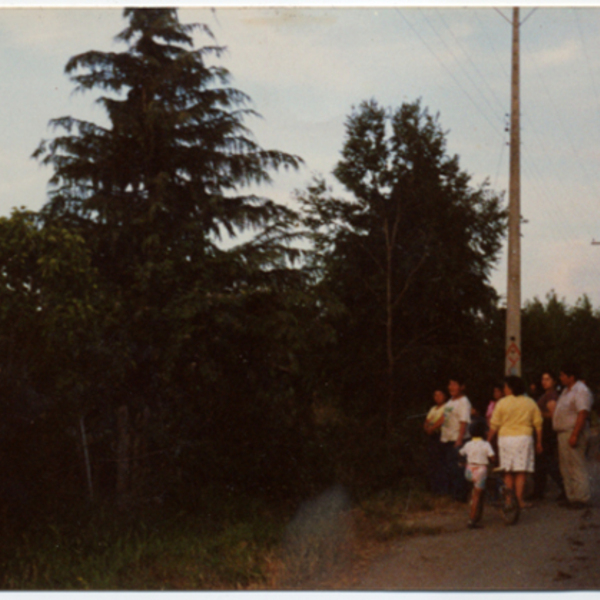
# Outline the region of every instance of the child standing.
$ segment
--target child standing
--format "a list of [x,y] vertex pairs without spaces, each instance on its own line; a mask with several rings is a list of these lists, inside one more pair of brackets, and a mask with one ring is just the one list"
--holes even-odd
[[484,419],[478,419],[470,424],[470,431],[472,439],[468,442],[460,449],[459,453],[466,458],[465,478],[473,484],[472,498],[469,517],[468,528],[473,529],[482,527],[478,522],[481,517],[483,507],[484,493],[486,483],[489,461],[495,457],[494,451],[490,443],[484,440],[486,433],[486,423]]
[[489,403],[486,412],[486,419],[488,427],[489,427],[490,420],[496,405],[504,396],[503,388],[503,384],[497,384],[493,386],[492,399]]
[[442,425],[444,421],[444,410],[447,399],[445,391],[438,387],[434,392],[433,397],[435,403],[427,415],[424,425],[424,429],[429,438],[428,451],[428,475],[430,491],[436,495],[443,495],[448,493],[448,484],[444,462],[444,447],[440,440],[440,433]]

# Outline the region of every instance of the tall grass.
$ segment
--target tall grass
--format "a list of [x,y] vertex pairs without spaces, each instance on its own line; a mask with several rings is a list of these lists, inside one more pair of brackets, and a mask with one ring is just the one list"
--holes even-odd
[[425,490],[422,482],[407,478],[395,488],[368,495],[357,502],[358,514],[362,535],[376,541],[385,542],[412,535],[436,535],[440,533],[440,527],[427,525],[413,520],[414,513],[432,511],[436,503],[449,501],[445,499],[435,499]]
[[298,510],[276,509],[258,500],[244,496],[206,490],[193,506],[154,506],[128,515],[98,508],[73,510],[68,517],[34,518],[23,529],[10,531],[6,521],[0,540],[0,590],[152,590],[318,589],[337,579],[340,573],[349,571],[367,548],[405,536],[439,533],[439,528],[425,526],[411,519],[411,513],[432,509],[432,499],[417,483],[407,480],[398,488],[354,498],[353,503],[342,488],[337,487],[301,505]]
[[0,547],[0,588],[4,590],[170,590],[243,589],[263,587],[267,579],[270,559],[282,536],[285,519],[256,502],[214,497],[198,504],[194,510],[184,509],[175,512],[155,507],[135,516],[114,514],[101,510],[81,511],[70,519],[59,522],[32,523],[26,530],[3,537]]

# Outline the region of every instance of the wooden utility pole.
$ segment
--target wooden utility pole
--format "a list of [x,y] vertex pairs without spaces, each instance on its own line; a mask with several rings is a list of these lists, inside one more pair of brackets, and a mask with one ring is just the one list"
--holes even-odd
[[507,375],[521,375],[521,296],[520,215],[520,126],[519,53],[519,8],[513,8],[512,31],[511,110],[510,141],[509,217],[508,260],[506,335],[506,353],[505,370]]

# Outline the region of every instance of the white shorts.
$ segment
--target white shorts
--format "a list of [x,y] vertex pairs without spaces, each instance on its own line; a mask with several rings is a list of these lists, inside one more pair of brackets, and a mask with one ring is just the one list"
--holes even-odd
[[534,472],[535,459],[534,444],[532,435],[521,435],[519,436],[502,436],[498,437],[498,443],[500,466],[503,470],[510,472]]
[[488,469],[487,465],[473,464],[467,464],[465,472],[465,476],[468,481],[474,484],[474,487],[478,489],[485,489],[487,477]]

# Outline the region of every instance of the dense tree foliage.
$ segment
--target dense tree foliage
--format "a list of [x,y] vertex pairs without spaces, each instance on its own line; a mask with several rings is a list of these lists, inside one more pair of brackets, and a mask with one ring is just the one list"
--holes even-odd
[[388,439],[401,429],[401,420],[417,408],[436,380],[443,382],[452,368],[468,374],[487,352],[486,335],[498,301],[488,279],[500,248],[505,219],[499,198],[484,186],[472,189],[469,176],[459,168],[458,158],[446,154],[446,137],[437,120],[417,103],[406,103],[395,110],[387,110],[372,101],[362,103],[347,119],[342,157],[333,173],[351,195],[347,198],[333,198],[322,180],[301,196],[316,249],[313,267],[321,273],[320,288],[340,305],[330,319],[340,338],[335,356],[325,359],[344,413],[353,416],[365,440],[361,451],[373,454],[381,447],[380,439]]
[[[288,322],[303,312],[303,274],[290,266],[298,254],[289,246],[295,213],[267,199],[242,192],[245,185],[268,182],[270,169],[298,167],[301,159],[281,152],[264,150],[253,140],[242,119],[253,114],[243,93],[227,86],[228,72],[207,62],[210,55],[220,56],[220,46],[193,47],[193,31],[211,35],[205,26],[180,24],[175,9],[124,9],[130,25],[116,38],[128,47],[123,53],[87,52],[72,58],[65,68],[79,91],[98,90],[103,93],[97,101],[105,108],[110,125],[105,127],[66,116],[52,122],[63,134],[42,143],[34,155],[54,169],[49,201],[42,211],[42,223],[70,228],[85,239],[106,298],[101,325],[100,343],[110,348],[112,359],[102,387],[113,413],[111,446],[116,447],[116,486],[123,498],[140,493],[143,481],[158,494],[169,486],[144,475],[157,470],[200,482],[209,477],[249,479],[270,454],[270,443],[294,445],[295,413],[283,409],[296,390],[291,379],[298,376],[293,344],[302,345],[311,328],[289,334]],[[248,230],[256,233],[245,242],[226,249],[218,242],[223,235],[233,237]],[[92,404],[87,409],[99,428],[106,423],[106,407]],[[183,474],[182,464],[199,468]],[[99,453],[106,460],[108,446]]]
[[10,500],[26,512],[31,509],[31,498],[40,499],[57,485],[71,482],[78,488],[84,466],[79,454],[75,427],[82,412],[85,393],[90,391],[91,377],[98,381],[102,374],[101,348],[96,344],[97,295],[96,274],[84,241],[77,233],[58,225],[38,226],[35,213],[16,209],[11,216],[0,218],[0,367],[3,379],[3,392],[0,398],[2,421],[0,429],[0,473],[2,477],[2,502]]
[[523,352],[526,358],[524,374],[531,382],[538,383],[543,370],[548,369],[558,376],[561,365],[568,361],[573,361],[581,365],[586,382],[595,390],[600,386],[600,380],[597,368],[600,360],[600,312],[593,309],[589,298],[585,295],[578,300],[574,306],[570,306],[553,291],[547,295],[545,304],[539,298],[526,302],[523,310],[522,321]]
[[[335,198],[323,179],[298,194],[299,212],[249,192],[250,185],[268,183],[273,170],[299,167],[300,158],[259,147],[244,123],[252,114],[247,96],[228,85],[228,72],[216,64],[223,48],[212,45],[194,49],[194,35],[212,37],[205,25],[181,25],[175,9],[125,9],[126,28],[117,38],[124,52],[87,52],[72,58],[65,68],[79,91],[95,93],[108,118],[105,126],[65,116],[52,122],[57,136],[42,142],[34,155],[53,170],[48,202],[38,214],[22,210],[0,220],[0,366],[4,379],[0,444],[3,498],[33,499],[51,509],[67,508],[87,497],[128,507],[169,497],[193,502],[199,489],[212,484],[231,494],[254,492],[273,498],[296,498],[337,481],[353,487],[397,484],[403,475],[419,472],[420,422],[406,418],[427,410],[433,385],[445,385],[451,371],[468,376],[470,399],[488,401],[489,386],[503,371],[504,315],[489,281],[506,225],[500,198],[484,183],[476,188],[446,148],[446,136],[437,119],[415,101],[387,111],[374,101],[364,102],[348,116],[341,157],[333,173],[347,193]],[[599,360],[600,316],[585,297],[573,308],[550,294],[546,305],[535,299],[524,308],[523,343],[528,378],[571,357],[590,368]]]
[[480,352],[487,319],[495,310],[496,296],[488,280],[500,247],[505,218],[498,198],[483,186],[477,189],[470,188],[468,175],[460,170],[457,157],[448,157],[445,148],[445,135],[436,120],[416,102],[389,112],[371,100],[352,112],[346,123],[346,137],[335,175],[352,195],[350,199],[332,199],[322,183],[312,187],[304,198],[318,251],[317,262],[324,276],[321,284],[339,299],[347,312],[336,323],[342,347],[336,369],[344,386],[340,392],[346,404],[363,413],[384,415],[390,425],[396,412],[405,413],[413,404],[415,394],[423,390],[421,378],[439,377],[446,366],[462,367]]

